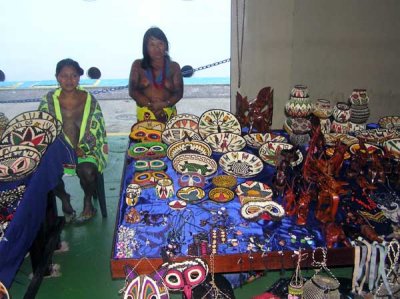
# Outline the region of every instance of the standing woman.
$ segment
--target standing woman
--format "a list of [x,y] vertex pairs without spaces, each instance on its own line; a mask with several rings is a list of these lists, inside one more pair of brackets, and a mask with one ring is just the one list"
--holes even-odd
[[143,40],[143,59],[138,59],[133,62],[130,73],[129,82],[129,94],[135,101],[137,105],[137,120],[140,121],[150,119],[155,119],[164,123],[177,113],[175,104],[183,97],[183,80],[179,64],[171,60],[168,53],[169,48],[168,41],[163,31],[155,26],[146,31]]
[[[104,120],[100,106],[96,99],[88,92],[79,87],[80,76],[83,74],[83,70],[76,61],[68,58],[58,62],[55,75],[60,87],[57,89],[49,92],[42,100],[39,106],[39,110],[45,111],[53,115],[62,123],[63,135],[64,139],[75,151],[77,158],[77,165],[72,165],[72,168],[65,168],[65,172],[71,174],[76,173],[80,180],[80,184],[84,192],[83,211],[76,220],[79,222],[84,222],[90,219],[97,213],[92,203],[92,198],[95,193],[97,176],[103,171],[106,165],[108,152],[108,146]],[[70,202],[70,196],[65,190],[64,182],[61,177],[59,184],[54,191],[56,196],[60,198],[62,202],[62,208],[67,221],[74,219],[75,213]]]

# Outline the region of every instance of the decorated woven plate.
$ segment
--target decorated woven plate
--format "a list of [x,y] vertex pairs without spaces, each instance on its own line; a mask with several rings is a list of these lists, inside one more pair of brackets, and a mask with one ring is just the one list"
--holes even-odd
[[192,130],[196,132],[198,131],[198,122],[192,119],[187,119],[183,118],[175,121],[175,122],[171,124],[169,128],[183,128]]
[[231,151],[239,151],[243,149],[246,145],[246,143],[245,139],[241,136],[237,134],[231,133],[214,133],[209,135],[203,140],[206,142],[211,146],[213,152],[220,153],[225,153]]
[[398,139],[392,139],[385,142],[384,143],[384,148],[387,153],[396,159],[400,159],[400,138],[396,138]]
[[218,166],[215,160],[207,156],[202,155],[198,154],[180,154],[173,159],[172,163],[174,168],[178,173],[195,172],[199,173],[204,176],[208,176],[214,174],[217,170]]
[[189,203],[195,203],[201,200],[206,196],[205,192],[202,188],[193,186],[188,186],[180,189],[176,192],[177,197]]
[[55,137],[62,132],[62,124],[54,117],[49,113],[37,110],[33,110],[35,111],[30,111],[24,112],[16,116],[9,121],[5,130],[6,131],[12,130],[16,125],[17,127],[24,126],[32,126],[39,127],[46,130],[50,130]]
[[202,139],[199,134],[194,131],[188,129],[182,128],[172,128],[170,129],[165,129],[162,134],[162,141],[168,145],[169,145],[177,141],[186,141],[199,140],[201,141]]
[[337,145],[335,144],[339,141],[349,146],[353,144],[358,143],[358,139],[355,137],[347,134],[337,133],[326,133],[328,134],[324,134],[325,142],[327,145],[332,146]]
[[386,116],[379,119],[378,123],[381,128],[390,129],[400,129],[400,116]]
[[[371,154],[377,151],[383,154],[383,150],[379,147],[375,145],[371,144],[365,143],[365,146],[369,154]],[[351,145],[349,149],[352,154],[354,154],[360,150],[360,146],[358,143],[356,144]]]
[[15,181],[24,178],[32,173],[37,167],[40,161],[41,155],[39,151],[33,147],[20,145],[15,146],[7,146],[0,148],[0,181]]
[[[2,141],[8,139],[15,139],[11,136],[13,132],[17,132],[18,135],[27,135],[22,138],[31,139],[28,136],[31,132],[34,136],[37,133],[42,132],[46,134],[45,140],[46,144],[51,144],[59,134],[58,129],[54,122],[44,119],[35,119],[34,124],[30,125],[25,125],[30,122],[26,121],[13,123],[12,125],[8,125],[4,131],[1,137]],[[34,131],[28,130],[32,127]]]
[[193,114],[185,113],[181,113],[183,114],[178,114],[172,117],[166,124],[166,129],[174,128],[176,127],[174,124],[179,121],[185,119],[185,120],[189,119],[198,124],[199,120],[199,117]]
[[163,130],[167,127],[166,126],[164,123],[154,120],[143,120],[145,121],[140,121],[135,124],[131,127],[131,131],[136,130],[145,129],[150,130],[165,131]]
[[229,189],[222,187],[217,187],[210,190],[208,195],[209,199],[215,202],[220,203],[225,203],[231,201],[234,197],[235,195],[233,191]]
[[[283,149],[292,149],[293,145],[288,143],[282,142],[268,142],[266,143],[260,147],[259,151],[259,155],[262,160],[267,163],[273,166],[276,166],[276,163],[280,153]],[[300,150],[297,150],[296,153],[297,156],[297,160],[292,162],[291,164],[292,166],[296,166],[300,164],[303,160],[303,156]]]
[[206,142],[197,140],[192,140],[194,141],[177,141],[169,145],[167,152],[167,155],[170,160],[173,160],[177,155],[185,153],[192,153],[210,156],[212,155],[212,150],[211,148]]
[[263,168],[263,164],[260,158],[252,154],[242,151],[233,151],[235,152],[230,152],[223,154],[219,160],[219,164],[222,169],[224,173],[238,177],[242,177],[245,178],[254,176],[261,172]]
[[235,191],[238,196],[245,196],[256,197],[266,199],[271,199],[273,195],[273,192],[270,186],[264,183],[257,181],[252,181],[250,180],[238,185]]
[[33,126],[24,126],[22,127],[14,127],[13,130],[2,136],[1,141],[1,145],[22,145],[31,146],[35,148],[42,154],[46,151],[48,145],[49,145],[53,142],[55,137],[50,130],[46,130],[39,127]]
[[209,110],[205,112],[200,116],[199,123],[199,129],[198,129],[200,136],[204,139],[209,135],[215,133],[232,133],[240,135],[241,133],[241,126],[235,115],[225,110],[217,109],[212,109],[214,110]]
[[355,136],[358,138],[362,138],[365,142],[373,144],[382,145],[386,141],[391,139],[398,138],[400,137],[400,132],[396,130],[392,129],[372,129],[368,130],[363,130],[355,132]]
[[230,189],[231,188],[235,187],[237,183],[237,178],[231,175],[217,175],[212,178],[212,183],[217,187],[222,187]]
[[265,143],[269,141],[276,142],[287,142],[287,140],[284,136],[276,135],[272,133],[251,133],[243,136],[246,141],[247,145],[252,148],[258,149]]

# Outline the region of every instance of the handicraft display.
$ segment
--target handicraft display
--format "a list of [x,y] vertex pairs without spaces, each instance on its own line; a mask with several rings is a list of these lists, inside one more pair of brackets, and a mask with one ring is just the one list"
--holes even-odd
[[7,146],[0,148],[0,181],[14,181],[25,178],[33,172],[37,167],[40,161],[41,155],[39,151],[32,147],[28,146]]
[[213,152],[220,153],[225,153],[231,151],[239,151],[243,149],[246,145],[246,141],[245,140],[241,135],[230,133],[214,133],[209,135],[203,140],[206,142],[211,146]]
[[202,140],[201,136],[196,132],[188,129],[182,128],[170,128],[172,129],[167,129],[163,131],[162,136],[162,140],[165,144],[169,145],[175,142],[180,141],[185,141]]
[[174,158],[172,163],[174,168],[178,173],[193,172],[197,172],[204,176],[209,176],[213,174],[217,171],[218,166],[215,160],[207,156],[196,154],[180,154]]
[[[130,227],[134,234],[130,239],[130,252],[121,253],[120,248],[127,245],[116,240],[114,253],[117,258],[129,256],[135,259],[144,255],[158,259],[161,251],[168,256],[180,258],[189,254],[207,254],[227,255],[246,252],[267,254],[272,251],[296,250],[301,246],[313,247],[321,245],[346,247],[348,239],[342,227],[346,221],[353,223],[345,213],[358,206],[359,214],[372,223],[377,218],[385,226],[385,206],[379,209],[375,203],[375,190],[386,178],[380,174],[385,173],[397,182],[389,186],[400,186],[400,181],[395,173],[400,170],[397,161],[388,158],[394,165],[389,169],[385,156],[372,153],[366,156],[360,155],[360,151],[350,152],[350,144],[365,144],[363,140],[347,134],[327,134],[323,136],[318,128],[309,126],[308,118],[289,119],[291,132],[300,134],[314,131],[308,148],[299,147],[307,155],[304,159],[301,151],[288,142],[278,142],[272,134],[252,133],[243,138],[251,148],[250,153],[245,151],[230,151],[219,157],[219,170],[209,150],[203,148],[204,141],[185,140],[188,134],[183,135],[168,147],[168,156],[172,161],[163,159],[169,166],[167,171],[153,180],[178,183],[181,189],[177,189],[175,201],[173,192],[163,191],[173,196],[162,196],[156,186],[155,190],[144,190],[143,200],[134,209],[125,207],[123,220],[127,223],[141,223]],[[199,120],[207,129],[203,128],[205,139],[213,136],[234,135],[223,126],[217,127],[217,133],[207,132],[209,124],[215,131],[215,124],[211,120],[216,117],[212,112],[204,113]],[[397,206],[386,204],[388,216],[393,209],[393,219],[399,215]],[[282,147],[269,152],[264,148],[273,147],[280,143],[287,144]],[[379,240],[379,233],[372,234],[370,229],[368,234]],[[139,168],[135,168],[134,178],[139,178]],[[132,170],[133,161],[128,159],[128,169]],[[361,232],[367,234],[365,219]],[[257,176],[254,181],[239,179]],[[370,173],[376,169],[380,173],[373,177]],[[271,166],[262,164],[264,159],[269,160]],[[230,115],[223,111],[220,113],[230,120]],[[347,178],[351,167],[355,174]],[[353,180],[351,185],[343,180],[348,178]],[[332,148],[326,149],[325,138]],[[126,182],[133,182],[128,174]],[[159,197],[168,200],[157,200],[155,194]],[[333,223],[339,218],[343,223]],[[306,130],[302,130],[302,124],[306,124]],[[252,154],[258,149],[259,156]],[[190,132],[180,128],[179,132]],[[277,185],[278,175],[282,178]],[[226,174],[219,176],[220,170]],[[196,143],[201,150],[197,152]],[[350,161],[344,161],[348,155]],[[211,122],[206,126],[206,119]]]
[[256,175],[262,171],[264,166],[261,160],[255,155],[242,151],[234,152],[230,152],[223,154],[219,160],[219,164],[222,169],[224,173],[238,177],[242,177],[244,178],[251,177]]
[[215,133],[232,133],[240,135],[241,133],[241,126],[239,122],[235,116],[231,113],[226,110],[216,109],[206,111],[202,114],[199,120],[199,126],[198,131],[200,135],[204,140],[209,135]]
[[192,140],[194,141],[177,141],[169,145],[167,151],[167,155],[170,160],[173,160],[177,155],[185,153],[192,153],[210,156],[212,155],[212,150],[211,148],[206,142],[197,140]]

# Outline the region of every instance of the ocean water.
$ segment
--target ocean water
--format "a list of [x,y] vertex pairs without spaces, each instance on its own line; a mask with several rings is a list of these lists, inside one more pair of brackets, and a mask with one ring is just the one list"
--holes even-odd
[[[0,82],[0,89],[19,89],[42,88],[49,88],[56,87],[58,84],[56,80],[42,80],[38,81],[8,81]],[[124,79],[81,79],[79,84],[84,87],[122,87],[128,85],[128,78]],[[230,77],[191,77],[189,78],[184,78],[184,85],[223,85],[230,84]]]

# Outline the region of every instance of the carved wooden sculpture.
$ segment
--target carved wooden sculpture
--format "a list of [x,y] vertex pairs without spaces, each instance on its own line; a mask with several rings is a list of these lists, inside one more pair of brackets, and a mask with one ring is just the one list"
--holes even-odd
[[273,89],[270,87],[263,87],[259,92],[256,98],[252,101],[248,101],[247,97],[243,97],[239,92],[237,92],[236,99],[236,115],[242,127],[249,127],[249,133],[253,132],[257,132],[264,133],[269,132],[272,124],[273,110]]

